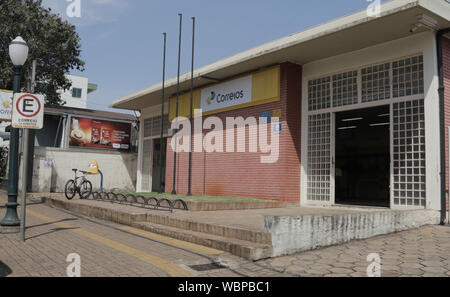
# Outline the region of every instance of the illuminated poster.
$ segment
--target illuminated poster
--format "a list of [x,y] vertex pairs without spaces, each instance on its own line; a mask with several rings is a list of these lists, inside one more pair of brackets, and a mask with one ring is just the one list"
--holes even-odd
[[86,118],[73,117],[72,119],[69,145],[75,147],[99,148],[102,149],[115,149],[128,150],[130,147],[131,123],[116,122]]

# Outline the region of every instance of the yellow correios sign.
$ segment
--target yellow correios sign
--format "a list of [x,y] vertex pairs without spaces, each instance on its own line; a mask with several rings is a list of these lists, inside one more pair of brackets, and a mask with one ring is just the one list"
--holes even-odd
[[[251,98],[246,100],[241,104],[234,104],[231,106],[224,106],[224,108],[220,108],[205,112],[201,116],[205,116],[219,113],[231,110],[239,109],[279,101],[280,99],[280,66],[275,66],[267,69],[249,74],[218,84],[213,85],[202,89],[196,89],[193,93],[193,109],[199,109],[207,103],[212,104],[207,100],[212,100],[214,95],[219,95],[212,92],[208,92],[208,96],[202,96],[202,91],[210,89],[217,85],[220,90],[220,85],[225,85],[230,84],[241,79],[250,79],[251,83]],[[178,117],[185,117],[189,118],[190,114],[190,93],[188,92],[179,96],[178,113]],[[176,110],[176,97],[170,97],[169,116],[169,120],[171,121],[175,118]],[[240,100],[240,93],[234,97]],[[202,105],[201,100],[205,100]],[[209,95],[209,93],[214,93],[213,95]],[[241,92],[238,90],[236,94]]]

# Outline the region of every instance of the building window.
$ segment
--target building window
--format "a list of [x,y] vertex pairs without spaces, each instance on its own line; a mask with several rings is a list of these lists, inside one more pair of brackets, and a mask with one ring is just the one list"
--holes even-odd
[[327,77],[323,78],[309,81],[308,91],[309,105],[309,111],[311,111],[329,108],[331,107],[331,94],[330,85],[331,77]]
[[358,84],[357,80],[358,72],[356,71],[350,71],[352,72],[347,72],[335,75],[333,75],[333,106],[336,107],[349,105],[358,103]]
[[394,179],[393,183],[394,189],[394,205],[401,206],[425,206],[426,190],[426,169],[425,132],[424,99],[392,104],[393,106],[393,142],[393,168]]
[[415,95],[424,93],[424,83],[423,56],[418,56],[414,57],[408,58],[393,62],[393,98]]
[[[155,137],[160,137],[161,129],[161,116],[157,116],[157,117],[148,118],[144,120],[144,137],[154,138]],[[168,119],[168,115],[165,115],[163,121],[163,127],[164,135],[168,133],[168,125],[169,121]]]
[[390,70],[391,66],[390,63],[389,63],[363,68],[361,72],[362,78],[362,102],[370,102],[387,99],[391,98],[390,75]]
[[[424,94],[424,74],[423,55],[419,56],[405,58],[389,63],[385,63],[335,75],[314,80],[308,81],[308,97],[309,111],[313,111],[330,108],[330,98],[332,95],[333,107],[338,107],[356,104],[359,102],[358,86],[361,88],[361,102],[365,103],[395,98],[405,97]],[[361,82],[358,82],[358,72],[361,71]],[[330,85],[332,82],[332,89]]]
[[326,113],[309,116],[308,147],[308,152],[307,177],[308,181],[307,190],[307,199],[311,201],[330,201],[331,151],[331,117],[330,113]]
[[77,98],[81,98],[82,96],[82,89],[78,88],[73,88],[72,91],[72,97]]

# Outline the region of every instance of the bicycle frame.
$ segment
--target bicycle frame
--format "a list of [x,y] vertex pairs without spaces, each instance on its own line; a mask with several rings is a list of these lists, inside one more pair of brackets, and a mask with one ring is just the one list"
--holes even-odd
[[86,174],[81,173],[83,174],[81,176],[77,176],[78,170],[76,173],[75,171],[75,176],[74,180],[75,182],[75,186],[78,192],[80,192],[80,189],[82,184],[86,179],[87,181]]

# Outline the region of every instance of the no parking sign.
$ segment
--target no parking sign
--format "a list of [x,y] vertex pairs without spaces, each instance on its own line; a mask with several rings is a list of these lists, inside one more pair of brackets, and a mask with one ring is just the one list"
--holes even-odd
[[12,118],[12,128],[38,129],[43,129],[44,107],[44,95],[39,95],[23,93],[18,93],[14,95]]

